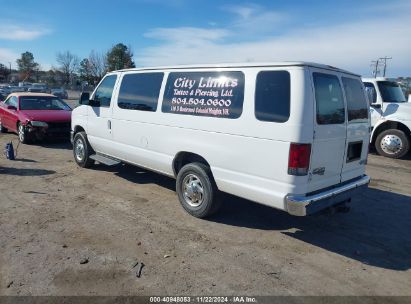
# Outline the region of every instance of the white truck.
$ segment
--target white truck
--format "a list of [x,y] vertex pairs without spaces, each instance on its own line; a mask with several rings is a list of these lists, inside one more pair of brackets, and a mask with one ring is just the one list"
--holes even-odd
[[410,151],[411,133],[411,104],[406,99],[400,86],[395,81],[391,81],[386,78],[379,77],[375,78],[362,78],[370,104],[371,118],[371,133],[370,142],[375,145],[376,150],[380,155],[392,158],[400,158],[406,155]]

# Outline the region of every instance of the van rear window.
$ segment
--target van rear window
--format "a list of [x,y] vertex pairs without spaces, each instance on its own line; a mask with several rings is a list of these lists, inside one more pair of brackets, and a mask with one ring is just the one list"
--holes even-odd
[[367,103],[362,86],[361,81],[352,78],[342,77],[342,80],[346,97],[347,102],[348,114],[348,121],[352,123],[367,122],[368,118],[368,112]]
[[214,117],[234,119],[240,117],[242,113],[244,97],[244,73],[237,71],[226,71],[224,72],[182,72],[170,73],[166,85],[162,107],[162,112],[168,113],[199,116]]
[[257,76],[255,99],[255,115],[258,120],[273,122],[285,122],[289,119],[290,113],[290,74],[286,71],[262,71]]
[[315,90],[317,119],[317,123],[321,125],[332,124],[341,124],[345,122],[345,111],[342,90],[339,80],[336,76],[328,74],[318,73],[313,73],[314,84]]
[[124,75],[119,92],[118,101],[118,106],[123,109],[146,111],[156,112],[158,100],[160,90],[164,75],[163,73],[138,73],[136,74],[128,74]]

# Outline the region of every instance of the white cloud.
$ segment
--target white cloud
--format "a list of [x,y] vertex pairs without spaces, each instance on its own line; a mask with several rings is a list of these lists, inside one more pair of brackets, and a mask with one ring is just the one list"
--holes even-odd
[[[258,61],[311,61],[328,64],[360,73],[366,74],[370,70],[369,65],[370,61],[385,55],[392,56],[388,72],[394,70],[411,71],[411,61],[409,57],[411,53],[411,35],[409,35],[409,16],[403,15],[382,19],[372,19],[324,27],[310,28],[298,28],[278,36],[267,35],[257,41],[229,42],[233,34],[232,29],[177,28],[161,29],[150,32],[146,37],[158,39],[162,41],[160,45],[143,49],[137,58],[137,65],[150,66],[180,64]],[[242,10],[239,14],[247,18],[251,13]]]
[[257,33],[261,34],[269,32],[272,32],[277,29],[280,24],[284,27],[284,23],[290,18],[287,15],[281,12],[271,10],[267,10],[263,7],[259,5],[253,4],[249,4],[245,5],[241,5],[227,6],[223,9],[235,15],[232,23],[230,26],[234,29],[240,31],[240,34],[253,34]]
[[[157,39],[165,41],[169,43],[180,43],[186,45],[198,44],[205,43],[209,41],[218,41],[229,36],[230,35],[230,31],[223,29],[208,29],[189,27],[183,27],[179,28],[157,28],[152,30],[145,34],[145,37]],[[181,39],[182,36],[185,39]]]
[[50,33],[51,32],[50,30],[45,28],[41,28],[35,29],[16,25],[12,25],[0,24],[0,39],[9,40],[33,40]]
[[9,61],[14,68],[16,60],[17,59],[19,55],[15,53],[11,50],[3,48],[0,48],[0,62],[8,67]]
[[254,16],[255,12],[260,10],[262,8],[261,7],[255,4],[252,4],[248,5],[235,5],[227,6],[226,5],[225,10],[235,14],[242,18],[243,19],[249,19],[253,14]]

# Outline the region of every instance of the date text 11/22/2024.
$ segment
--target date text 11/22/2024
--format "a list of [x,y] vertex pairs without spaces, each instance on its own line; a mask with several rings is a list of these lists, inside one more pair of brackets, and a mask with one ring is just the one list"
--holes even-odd
[[232,296],[228,297],[224,296],[193,296],[195,297],[187,296],[163,296],[161,297],[150,297],[150,303],[258,303],[258,301],[255,297],[241,296]]

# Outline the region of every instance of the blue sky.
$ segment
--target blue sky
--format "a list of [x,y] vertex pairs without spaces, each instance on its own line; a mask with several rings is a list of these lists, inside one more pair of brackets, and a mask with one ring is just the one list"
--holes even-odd
[[23,51],[31,51],[44,70],[57,65],[55,61],[57,52],[68,50],[82,58],[88,57],[90,51],[105,52],[116,43],[120,42],[131,46],[137,66],[149,66],[200,63],[278,61],[311,61],[333,65],[367,76],[371,74],[370,61],[386,55],[393,57],[388,66],[388,76],[411,76],[411,0],[371,1],[366,0],[326,1],[265,1],[167,0],[120,0],[116,1],[74,0],[69,1],[23,0],[0,0],[1,21],[0,26],[0,63],[7,65],[10,61],[15,67],[15,61]]

